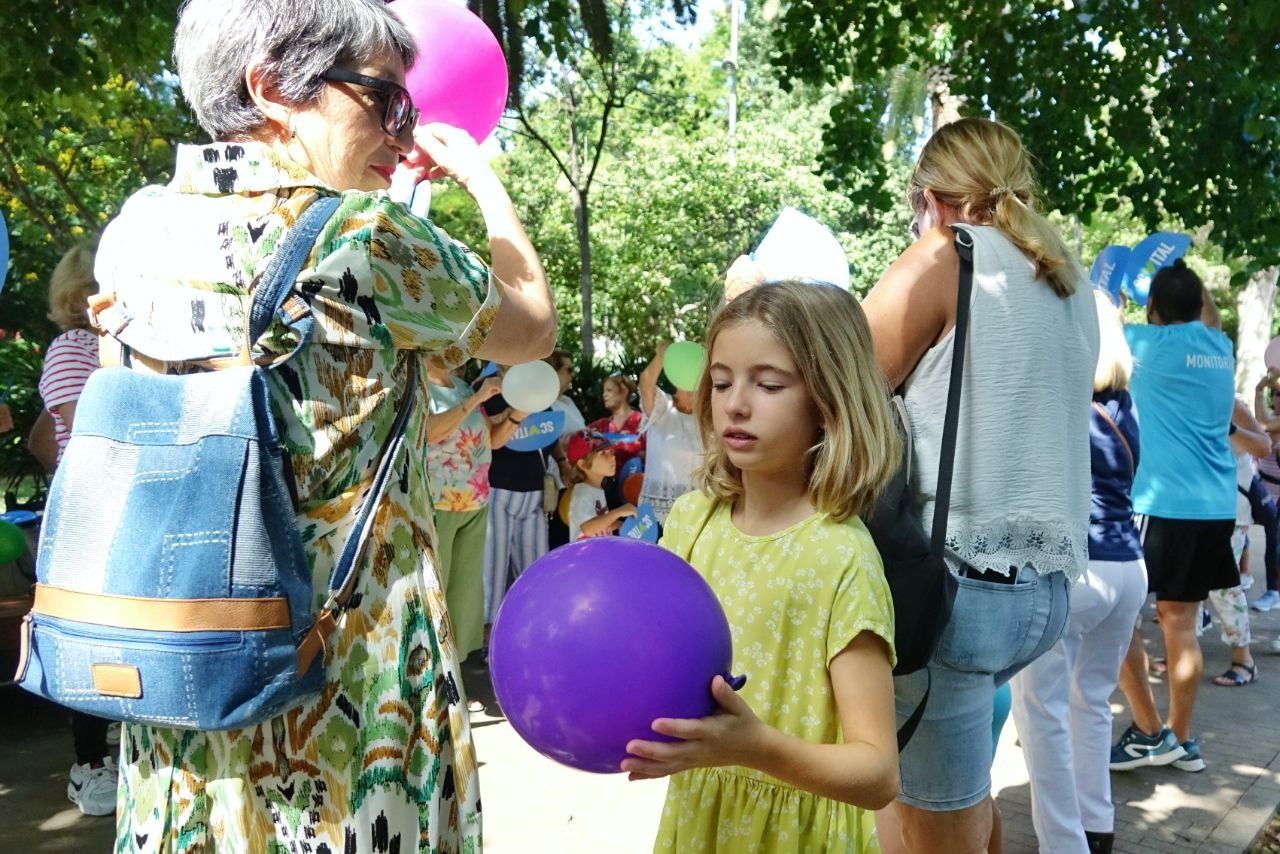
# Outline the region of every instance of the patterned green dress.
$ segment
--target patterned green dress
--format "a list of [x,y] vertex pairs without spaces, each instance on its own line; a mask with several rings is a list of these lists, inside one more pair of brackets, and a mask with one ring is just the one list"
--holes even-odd
[[[121,744],[117,850],[267,852],[468,852],[480,849],[481,827],[477,772],[453,636],[433,560],[433,527],[426,463],[427,381],[420,365],[418,394],[397,473],[378,512],[353,606],[325,650],[326,683],[321,694],[275,719],[239,732],[202,732],[126,725]],[[347,192],[312,252],[296,288],[317,319],[312,343],[273,377],[273,404],[282,423],[302,503],[299,518],[319,604],[352,515],[403,394],[411,360],[428,357],[450,366],[469,358],[482,343],[496,315],[500,291],[477,256],[381,193]],[[286,229],[317,194],[334,194],[315,177],[258,144],[222,143],[180,148],[173,182],[132,196],[103,237],[96,270],[101,285],[147,326],[159,358],[134,360],[137,369],[175,371],[179,360],[200,360],[236,351],[244,336],[246,297]],[[267,347],[287,353],[289,332],[280,327]]]

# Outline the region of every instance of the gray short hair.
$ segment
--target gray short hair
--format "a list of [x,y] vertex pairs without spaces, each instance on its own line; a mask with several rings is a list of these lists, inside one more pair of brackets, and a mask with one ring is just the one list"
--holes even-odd
[[260,64],[277,77],[280,92],[289,104],[300,105],[316,101],[323,87],[319,75],[333,65],[362,64],[386,54],[399,54],[407,70],[416,58],[417,51],[409,31],[381,0],[184,0],[175,34],[174,57],[185,99],[191,105],[201,126],[216,140],[240,138],[263,126],[265,118],[249,96],[244,76],[251,65]]

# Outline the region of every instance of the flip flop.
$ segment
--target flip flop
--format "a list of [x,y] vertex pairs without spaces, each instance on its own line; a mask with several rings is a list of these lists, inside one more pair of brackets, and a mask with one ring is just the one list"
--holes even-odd
[[1225,687],[1240,687],[1258,681],[1257,665],[1248,665],[1241,663],[1233,663],[1224,673],[1213,678],[1213,684]]

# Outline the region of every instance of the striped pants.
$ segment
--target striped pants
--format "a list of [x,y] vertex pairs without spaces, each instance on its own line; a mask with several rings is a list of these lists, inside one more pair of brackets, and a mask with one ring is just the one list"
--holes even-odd
[[543,491],[516,492],[493,488],[490,491],[488,523],[484,551],[484,576],[485,624],[492,624],[509,582],[520,575],[528,566],[548,551],[548,521],[542,506]]

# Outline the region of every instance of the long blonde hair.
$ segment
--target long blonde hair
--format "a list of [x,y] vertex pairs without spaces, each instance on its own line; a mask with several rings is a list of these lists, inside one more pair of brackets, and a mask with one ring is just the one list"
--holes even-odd
[[74,328],[90,328],[87,312],[87,298],[98,292],[99,286],[94,276],[94,260],[96,248],[93,242],[85,241],[74,246],[65,253],[56,266],[49,281],[48,297],[50,309],[47,316],[64,331]]
[[1036,210],[1035,185],[1030,159],[1015,131],[998,122],[979,118],[964,118],[940,127],[925,144],[909,181],[908,201],[916,212],[924,207],[924,190],[931,190],[938,200],[958,209],[962,222],[994,226],[1034,263],[1037,277],[1045,279],[1060,298],[1074,294],[1079,280],[1076,266],[1058,230]]
[[1133,366],[1132,354],[1124,334],[1122,317],[1117,307],[1105,293],[1095,290],[1094,294],[1099,326],[1099,353],[1093,387],[1095,392],[1124,390],[1128,388]]
[[[708,331],[706,349],[712,355],[718,334],[743,322],[757,321],[767,328],[790,353],[822,427],[821,439],[806,456],[809,498],[816,509],[839,521],[868,511],[900,463],[901,441],[888,404],[888,388],[875,360],[868,323],[859,303],[850,293],[836,287],[789,282],[759,286],[735,298],[718,312]],[[729,460],[712,422],[711,380],[708,368],[702,372],[694,413],[707,453],[697,475],[698,487],[716,499],[731,501],[743,494],[741,473]]]

